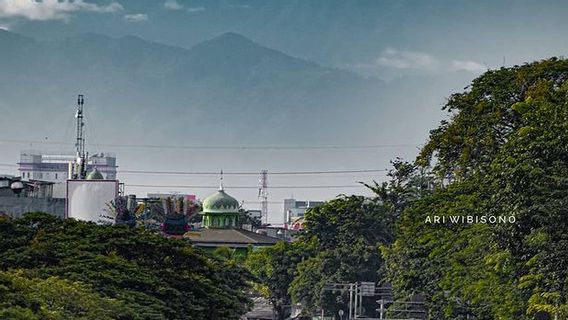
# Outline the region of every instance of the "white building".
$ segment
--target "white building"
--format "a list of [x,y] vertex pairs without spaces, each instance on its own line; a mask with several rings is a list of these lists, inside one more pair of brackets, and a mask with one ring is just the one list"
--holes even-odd
[[305,213],[306,213],[307,209],[315,207],[323,204],[323,201],[315,201],[311,200],[301,201],[294,199],[284,199],[284,220],[287,225],[296,218],[300,217],[304,217]]
[[[56,183],[53,187],[53,198],[65,198],[66,194],[66,181],[69,177],[69,163],[76,161],[76,155],[72,153],[50,152],[25,150],[20,153],[19,171],[23,181],[34,181],[32,180],[51,182]],[[116,170],[116,155],[109,153],[101,153],[88,156],[87,173],[96,168],[102,174],[105,180],[116,180],[117,171]]]

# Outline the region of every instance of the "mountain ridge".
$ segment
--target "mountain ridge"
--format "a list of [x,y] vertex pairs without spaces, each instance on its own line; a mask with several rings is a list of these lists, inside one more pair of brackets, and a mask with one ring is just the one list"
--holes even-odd
[[[232,136],[236,139],[257,139],[257,133],[268,140],[284,137],[300,140],[307,135],[315,140],[325,137],[329,132],[329,127],[312,127],[315,119],[327,121],[337,128],[346,128],[364,119],[364,113],[375,107],[374,102],[380,82],[363,78],[349,71],[323,66],[315,62],[291,56],[277,50],[266,47],[236,33],[224,33],[188,49],[152,42],[136,36],[125,36],[117,38],[91,33],[48,42],[34,40],[10,31],[0,38],[0,48],[15,43],[12,54],[0,53],[0,68],[9,71],[0,75],[0,82],[7,84],[0,88],[1,105],[18,105],[29,113],[43,113],[47,115],[66,110],[75,93],[82,93],[98,105],[100,117],[109,114],[128,119],[129,135],[135,136],[135,130],[149,130],[147,124],[157,122],[168,123],[172,131],[178,135],[189,130],[196,137],[202,137],[205,124],[214,124],[223,128],[216,135]],[[117,130],[111,118],[109,133]],[[41,112],[36,108],[39,103],[43,106]],[[249,132],[253,126],[256,132]]]
[[107,44],[111,44],[115,45],[128,43],[147,47],[161,49],[167,49],[175,51],[179,54],[184,53],[190,56],[205,50],[217,50],[222,51],[227,44],[229,44],[230,49],[236,49],[258,50],[265,55],[270,55],[296,62],[299,66],[306,67],[318,67],[351,75],[355,78],[368,79],[375,81],[382,81],[375,78],[367,78],[349,70],[336,67],[323,65],[315,61],[304,58],[294,56],[258,43],[239,33],[233,32],[225,32],[207,40],[201,42],[189,48],[179,47],[145,39],[135,35],[126,35],[119,37],[113,37],[102,34],[89,32],[83,33],[57,40],[45,41],[47,40],[37,40],[31,37],[10,30],[0,29],[0,41],[16,41],[21,43],[42,45],[47,47],[54,44],[65,45],[74,44],[83,45],[89,43],[95,43],[103,41]]

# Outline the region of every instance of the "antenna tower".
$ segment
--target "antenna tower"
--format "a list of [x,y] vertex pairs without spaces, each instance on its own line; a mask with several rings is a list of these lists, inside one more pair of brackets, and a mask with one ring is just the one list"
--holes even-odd
[[268,170],[262,170],[260,174],[259,185],[259,192],[258,196],[261,200],[261,221],[263,220],[265,224],[268,224]]
[[85,125],[84,120],[83,105],[84,107],[84,95],[80,94],[77,99],[77,110],[75,116],[77,120],[76,125],[76,147],[77,167],[76,171],[74,175],[74,179],[85,179],[87,166],[86,160],[85,149],[84,126]]

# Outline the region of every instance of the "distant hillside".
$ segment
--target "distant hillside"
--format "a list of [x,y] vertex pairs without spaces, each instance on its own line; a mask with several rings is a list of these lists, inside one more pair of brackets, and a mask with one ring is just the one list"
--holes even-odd
[[[329,127],[351,126],[365,117],[365,113],[372,109],[380,82],[376,80],[368,80],[348,71],[322,66],[314,62],[293,57],[258,44],[237,33],[226,33],[188,49],[163,45],[131,36],[115,38],[94,34],[86,34],[54,42],[40,42],[6,31],[0,31],[0,84],[0,109],[16,105],[24,112],[51,115],[55,112],[67,112],[77,93],[85,93],[90,104],[96,106],[98,118],[111,127],[117,119],[133,130],[154,130],[154,123],[167,123],[173,136],[190,133],[194,138],[202,140],[204,135],[227,135],[246,140],[253,140],[262,137],[274,139],[285,134],[288,138],[322,137],[329,133]],[[133,135],[126,129],[121,132],[127,136]],[[320,121],[325,121],[328,125],[322,126]]]

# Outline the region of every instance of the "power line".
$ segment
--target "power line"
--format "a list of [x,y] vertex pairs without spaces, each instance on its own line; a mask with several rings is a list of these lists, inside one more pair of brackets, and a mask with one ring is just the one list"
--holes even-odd
[[[362,173],[385,172],[389,170],[385,169],[364,169],[362,170],[340,170],[318,171],[281,171],[269,172],[270,175],[309,175],[332,174],[341,174]],[[153,174],[176,175],[218,175],[218,172],[214,172],[180,171],[157,171],[135,170],[119,170],[118,173],[121,174],[125,173],[128,174]],[[258,175],[258,172],[224,172],[223,175]]]
[[[347,174],[368,173],[387,172],[387,169],[362,169],[360,170],[338,170],[316,171],[280,171],[268,172],[272,175],[320,175]],[[173,175],[213,175],[215,176],[219,174],[218,172],[208,171],[162,171],[140,170],[120,170],[116,173],[123,174],[150,174]],[[258,172],[251,172],[224,172],[223,175],[239,175],[243,176],[252,175],[258,175]],[[0,167],[18,167],[17,165],[0,163]]]
[[373,145],[308,145],[304,146],[294,145],[283,145],[279,146],[271,145],[251,146],[219,145],[204,146],[194,145],[138,145],[116,144],[102,144],[97,146],[108,147],[137,148],[160,149],[189,149],[212,150],[325,150],[336,149],[340,150],[349,149],[373,149],[386,148],[409,147],[416,147],[416,145],[406,144],[395,144]]
[[[271,186],[272,189],[315,189],[348,188],[365,188],[365,185],[315,185],[295,186]],[[160,185],[138,184],[124,184],[128,187],[151,188],[184,188],[207,189],[217,189],[219,186],[191,185]],[[258,186],[230,186],[232,187],[227,187],[227,189],[258,189]]]
[[[308,145],[304,146],[298,145],[262,145],[258,146],[250,145],[244,145],[240,146],[232,145],[211,145],[207,146],[199,145],[163,145],[141,144],[91,144],[86,145],[97,147],[128,148],[163,149],[187,149],[210,150],[334,150],[357,149],[374,149],[389,148],[412,147],[416,147],[416,144],[388,144],[366,145]],[[31,143],[35,144],[58,145],[65,145],[72,146],[69,142],[55,141],[25,140],[8,139],[0,139],[0,142],[8,143],[27,144]]]
[[[262,202],[258,201],[250,201],[242,200],[243,203],[248,204],[262,204]],[[283,202],[273,201],[269,201],[268,204],[283,204]]]
[[73,144],[68,142],[47,141],[43,140],[27,140],[7,139],[0,139],[0,142],[3,143],[25,144],[33,143],[34,144],[41,144],[62,145],[66,145],[73,146]]

